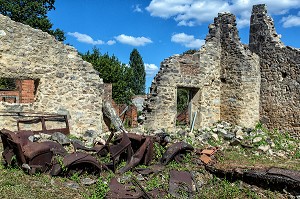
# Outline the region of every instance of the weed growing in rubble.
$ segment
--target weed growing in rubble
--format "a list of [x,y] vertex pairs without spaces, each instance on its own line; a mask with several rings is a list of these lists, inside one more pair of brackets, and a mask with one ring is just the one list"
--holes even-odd
[[230,198],[241,198],[242,191],[240,189],[238,185],[239,182],[231,183],[227,180],[226,179],[222,180],[216,177],[214,177],[210,180],[209,184],[210,186],[214,186],[214,190],[206,189],[202,189],[202,191],[200,193],[200,198],[225,198],[223,199]]
[[300,159],[300,151],[299,150],[295,152],[294,157],[296,159]]
[[67,171],[67,167],[64,165],[63,161],[63,157],[61,156],[55,156],[55,159],[58,163],[62,169],[63,172],[66,172]]
[[155,159],[157,160],[161,159],[163,154],[164,154],[165,150],[164,147],[159,144],[155,142],[154,145]]
[[218,139],[220,140],[216,140],[213,138],[211,138],[207,141],[209,145],[215,147],[223,145],[222,144],[222,140],[221,139],[223,138]]
[[149,179],[146,183],[146,191],[150,191],[154,189],[155,188],[159,188],[161,186],[160,181],[162,180],[160,180],[158,175],[155,176]]
[[145,187],[146,191],[150,191],[154,189],[167,189],[167,187],[166,187],[168,183],[167,183],[169,180],[169,176],[165,174],[154,174],[146,181],[146,185]]
[[80,178],[79,175],[81,175],[77,172],[73,173],[73,175],[69,178],[73,181],[79,183],[80,182]]
[[172,161],[168,163],[167,168],[176,170],[181,171],[189,171],[189,168],[184,165],[179,163],[174,160],[172,160]]
[[106,195],[109,190],[109,187],[107,183],[100,177],[97,182],[96,188],[93,193],[90,197],[87,197],[87,199],[100,199],[105,198]]

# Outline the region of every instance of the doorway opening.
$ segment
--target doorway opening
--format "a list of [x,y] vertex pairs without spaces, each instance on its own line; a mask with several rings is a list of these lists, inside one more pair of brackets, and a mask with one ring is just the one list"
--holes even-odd
[[177,90],[177,106],[176,125],[179,126],[187,125],[191,126],[192,125],[195,114],[199,106],[198,107],[199,102],[197,92],[198,94],[199,89],[197,88],[182,87],[178,87]]

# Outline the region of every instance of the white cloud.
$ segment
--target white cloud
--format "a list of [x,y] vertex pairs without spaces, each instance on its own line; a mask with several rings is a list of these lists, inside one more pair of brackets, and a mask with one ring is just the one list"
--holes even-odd
[[106,44],[111,45],[113,45],[117,42],[114,40],[110,40],[106,42],[108,43]]
[[151,39],[144,37],[138,37],[128,36],[124,34],[119,35],[114,38],[121,43],[130,45],[135,46],[144,46],[149,43],[152,43]]
[[68,32],[67,34],[76,38],[77,40],[78,41],[84,43],[95,45],[101,45],[105,43],[101,40],[95,40],[91,37],[89,35],[76,32]]
[[149,64],[145,63],[144,65],[145,67],[145,71],[147,76],[152,76],[156,74],[158,72],[159,68],[154,64]]
[[139,13],[143,12],[142,9],[141,9],[139,4],[138,4],[134,6],[134,12],[141,12]]
[[292,15],[286,16],[288,17],[284,17],[281,19],[281,23],[283,23],[283,27],[287,28],[296,26],[300,26],[300,10],[298,13],[298,16]]
[[175,34],[171,37],[171,41],[183,45],[188,48],[199,48],[206,42],[203,40],[197,39],[192,35],[188,35],[184,33],[177,33],[179,34]]
[[280,0],[282,1],[269,0],[208,0],[152,0],[146,9],[149,13],[153,16],[164,18],[174,18],[178,25],[187,26],[193,26],[198,25],[205,22],[212,22],[214,17],[216,17],[220,12],[224,12],[228,11],[236,15],[238,20],[237,21],[238,25],[242,27],[249,24],[249,20],[251,13],[252,6],[256,4],[260,4],[265,3],[268,7],[268,11],[270,14],[281,15],[288,13],[290,9],[295,9],[300,8],[300,0]]

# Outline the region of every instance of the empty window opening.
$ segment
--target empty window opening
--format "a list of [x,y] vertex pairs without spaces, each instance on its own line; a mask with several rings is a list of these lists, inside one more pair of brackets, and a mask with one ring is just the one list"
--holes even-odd
[[0,101],[2,101],[10,103],[30,103],[34,102],[35,97],[39,83],[39,80],[25,79],[20,79],[4,78],[0,78]]

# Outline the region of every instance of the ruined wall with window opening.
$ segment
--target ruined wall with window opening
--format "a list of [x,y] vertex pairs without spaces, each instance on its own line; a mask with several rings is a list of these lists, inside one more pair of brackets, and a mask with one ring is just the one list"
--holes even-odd
[[152,83],[149,95],[144,105],[144,112],[146,116],[145,124],[147,128],[154,129],[165,128],[171,131],[175,129],[176,105],[176,88],[181,87],[194,88],[198,88],[197,97],[191,101],[194,106],[191,111],[192,113],[197,112],[197,116],[195,124],[195,128],[199,128],[212,125],[221,120],[227,121],[241,126],[252,127],[259,121],[260,89],[260,78],[259,58],[255,53],[251,52],[247,46],[241,43],[236,26],[236,19],[234,15],[229,13],[220,13],[209,26],[209,33],[206,38],[206,41],[199,51],[191,55],[176,55],[164,60],[161,64],[161,68]]
[[[185,88],[198,90],[191,101],[191,112],[193,113],[198,110],[202,110],[198,114],[197,120],[195,122],[196,126],[200,125],[201,121],[204,124],[209,124],[211,119],[215,123],[219,117],[219,90],[220,86],[216,78],[219,72],[218,67],[220,53],[217,53],[212,46],[218,47],[218,43],[213,39],[199,52],[194,54],[176,55],[164,60],[161,65],[161,69],[160,70],[154,79],[150,91],[150,95],[145,102],[146,117],[145,124],[147,128],[160,128],[171,129],[176,126],[177,104],[177,88]],[[198,60],[200,56],[202,59]]]
[[[69,119],[71,134],[78,135],[83,135],[86,131],[93,132],[95,137],[102,132],[102,103],[103,83],[98,74],[89,63],[83,61],[77,51],[72,47],[56,41],[54,37],[40,30],[34,29],[26,25],[12,21],[7,17],[0,15],[0,78],[10,78],[18,80],[25,80],[21,86],[34,84],[34,100],[28,98],[29,89],[20,89],[25,91],[19,93],[21,101],[17,103],[0,102],[0,112],[27,112],[59,114],[63,114],[68,115]],[[16,118],[11,118],[0,116],[0,127],[16,130],[15,122]]]

